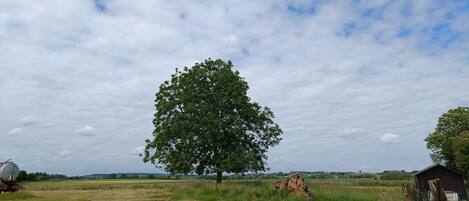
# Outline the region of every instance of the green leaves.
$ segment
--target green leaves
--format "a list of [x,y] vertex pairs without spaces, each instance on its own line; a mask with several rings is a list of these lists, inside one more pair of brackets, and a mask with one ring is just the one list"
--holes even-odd
[[466,174],[464,175],[469,176],[469,131],[465,131],[460,135],[451,139],[453,152],[454,156],[454,162],[455,168],[461,171],[461,173]]
[[194,172],[198,174],[227,172],[239,173],[249,171],[261,171],[265,170],[266,153],[268,148],[280,143],[282,130],[273,120],[274,114],[269,108],[260,106],[247,96],[248,84],[233,68],[231,62],[207,59],[202,63],[197,63],[191,68],[184,67],[182,71],[176,69],[170,80],[163,82],[155,96],[155,105],[156,109],[153,122],[155,128],[152,139],[147,140],[144,155],[144,161],[163,165],[168,172],[175,173],[189,173]]

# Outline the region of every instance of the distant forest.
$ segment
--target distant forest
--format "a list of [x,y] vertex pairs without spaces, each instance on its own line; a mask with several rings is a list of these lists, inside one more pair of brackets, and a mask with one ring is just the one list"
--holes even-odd
[[21,182],[22,181],[32,181],[51,180],[63,180],[69,178],[65,175],[57,174],[48,174],[44,172],[27,173],[26,171],[22,170],[19,173],[17,180],[17,181]]
[[[409,172],[402,170],[399,171],[384,171],[380,173],[350,172],[323,172],[321,171],[317,172],[295,171],[288,173],[279,172],[277,173],[263,173],[241,174],[224,175],[224,179],[231,180],[241,180],[264,179],[282,179],[293,173],[299,173],[306,179],[362,179],[385,180],[407,180],[411,179],[416,171]],[[173,175],[161,173],[123,173],[101,174],[97,174],[81,176],[69,176],[58,174],[48,174],[44,172],[28,173],[22,169],[18,177],[18,181],[31,181],[54,180],[64,180],[69,179],[73,180],[90,179],[159,179],[168,180],[191,179],[214,179],[216,175],[205,175],[201,176],[195,175]]]

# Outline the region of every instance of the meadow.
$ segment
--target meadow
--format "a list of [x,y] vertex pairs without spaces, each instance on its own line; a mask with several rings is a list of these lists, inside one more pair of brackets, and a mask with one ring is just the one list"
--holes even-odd
[[[31,182],[23,183],[26,189],[18,193],[12,193],[0,195],[0,200],[5,201],[106,201],[304,201],[308,199],[275,191],[274,185],[275,180],[228,180],[217,186],[214,181],[204,180],[146,180],[129,179],[127,180],[75,180]],[[403,200],[400,185],[403,181],[386,181],[367,179],[316,179],[314,180],[307,180],[312,196],[309,200],[322,201],[399,201]]]

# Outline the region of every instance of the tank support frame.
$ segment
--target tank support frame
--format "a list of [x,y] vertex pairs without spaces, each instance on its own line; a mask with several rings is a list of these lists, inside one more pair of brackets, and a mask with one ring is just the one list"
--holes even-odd
[[21,185],[20,185],[15,182],[8,182],[0,181],[0,193],[7,192],[16,192],[20,190],[21,189],[22,189]]

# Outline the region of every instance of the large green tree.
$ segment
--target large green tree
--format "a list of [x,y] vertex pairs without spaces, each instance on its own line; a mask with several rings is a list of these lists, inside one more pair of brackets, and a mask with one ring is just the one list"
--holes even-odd
[[469,174],[469,167],[467,157],[469,146],[468,134],[469,130],[469,107],[457,107],[459,108],[451,109],[442,115],[438,120],[437,126],[434,131],[424,140],[427,142],[427,146],[431,151],[431,157],[434,162],[438,163],[442,163],[451,168],[458,170],[462,173]]
[[161,84],[157,93],[155,102],[156,110],[153,122],[154,126],[153,139],[147,139],[143,158],[144,162],[150,162],[158,167],[164,167],[167,172],[185,174],[194,172],[200,175],[216,173],[217,177],[217,183],[221,182],[223,172],[230,173],[256,172],[266,170],[267,149],[280,143],[282,130],[274,121],[274,113],[267,107],[262,107],[247,96],[248,84],[233,67],[231,61],[214,60],[208,59],[201,63],[197,63],[191,68],[186,67],[181,71],[177,69],[170,79]]

